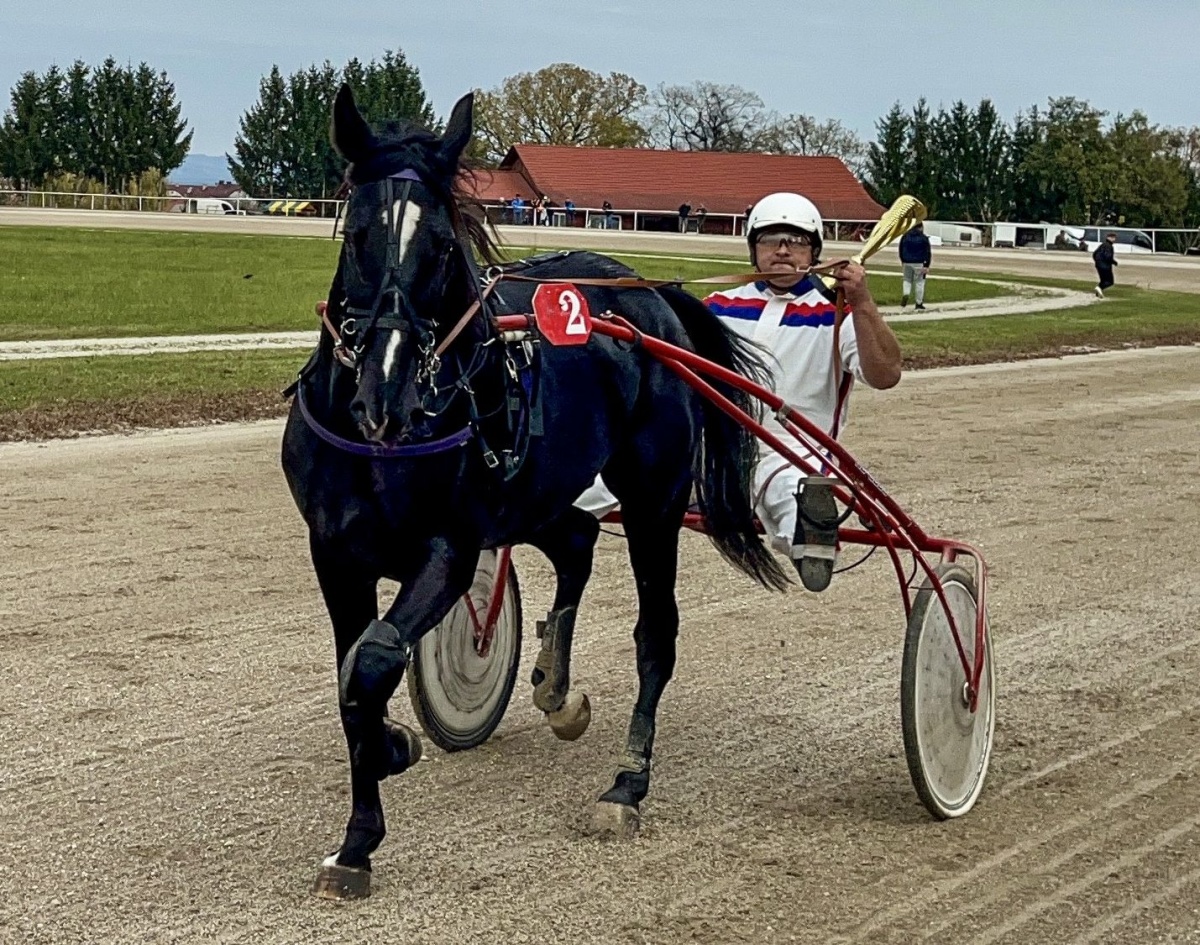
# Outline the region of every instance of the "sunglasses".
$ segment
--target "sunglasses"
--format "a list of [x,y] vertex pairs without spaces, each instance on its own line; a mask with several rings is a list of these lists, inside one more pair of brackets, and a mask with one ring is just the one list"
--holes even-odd
[[794,251],[799,248],[812,246],[812,241],[809,236],[801,234],[765,234],[757,238],[756,245],[760,247],[766,247],[772,249],[782,248],[788,251]]

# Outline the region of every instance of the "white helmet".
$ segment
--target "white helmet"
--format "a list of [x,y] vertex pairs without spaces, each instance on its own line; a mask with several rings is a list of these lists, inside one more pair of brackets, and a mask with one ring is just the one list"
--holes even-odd
[[823,223],[820,211],[810,200],[796,193],[788,192],[778,192],[763,197],[752,209],[748,217],[747,234],[752,263],[754,259],[755,231],[775,226],[788,226],[810,233],[813,238],[813,258],[815,262],[819,256],[822,244]]

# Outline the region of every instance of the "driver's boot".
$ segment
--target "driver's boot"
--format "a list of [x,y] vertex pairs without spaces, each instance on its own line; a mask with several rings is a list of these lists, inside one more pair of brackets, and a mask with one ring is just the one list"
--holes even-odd
[[812,476],[803,481],[797,494],[797,520],[791,555],[794,564],[806,589],[816,592],[825,590],[830,584],[835,563],[838,532],[838,509],[833,490],[833,479]]

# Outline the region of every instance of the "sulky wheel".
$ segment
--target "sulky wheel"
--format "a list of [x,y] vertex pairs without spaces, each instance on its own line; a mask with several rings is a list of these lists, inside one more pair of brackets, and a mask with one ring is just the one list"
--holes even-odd
[[502,603],[487,647],[480,646],[477,627],[486,620],[496,580],[498,553],[483,551],[473,586],[436,628],[427,633],[414,649],[407,675],[410,699],[418,721],[430,740],[447,752],[474,748],[488,739],[501,721],[510,699],[518,671],[522,639],[522,619],[519,587],[514,566],[508,566]]
[[[928,580],[916,596],[906,633],[901,680],[901,715],[907,763],[917,793],[928,810],[939,820],[962,816],[972,808],[982,790],[992,749],[995,720],[995,684],[990,631],[985,627],[985,655],[976,712],[970,712],[966,697],[966,679],[944,609]],[[973,665],[975,650],[976,591],[973,576],[960,565],[943,563],[936,567],[969,664]]]

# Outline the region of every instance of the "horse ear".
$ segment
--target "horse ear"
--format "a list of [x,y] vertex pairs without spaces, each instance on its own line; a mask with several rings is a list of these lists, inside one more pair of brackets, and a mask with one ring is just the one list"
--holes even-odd
[[330,130],[330,141],[339,154],[352,164],[367,155],[372,135],[368,125],[359,112],[350,85],[343,83],[336,96],[332,111]]
[[473,93],[467,93],[454,105],[442,139],[442,153],[449,161],[456,163],[470,141],[472,133],[473,117]]

